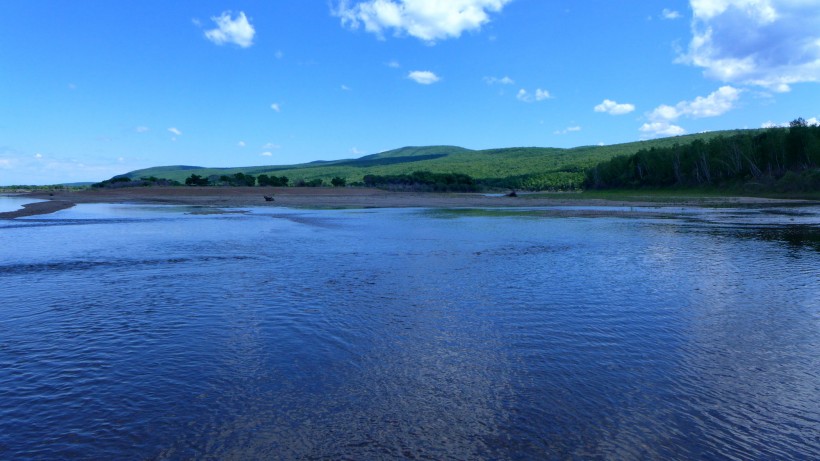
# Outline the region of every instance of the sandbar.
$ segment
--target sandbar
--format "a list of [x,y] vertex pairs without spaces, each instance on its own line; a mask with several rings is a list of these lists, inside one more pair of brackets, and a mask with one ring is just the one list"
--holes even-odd
[[[0,218],[9,219],[53,212],[82,203],[114,203],[182,205],[221,208],[265,207],[312,208],[349,208],[353,209],[376,208],[489,208],[566,207],[638,207],[683,206],[707,207],[716,206],[740,206],[793,205],[806,204],[807,201],[750,197],[683,197],[678,200],[665,198],[662,202],[654,200],[649,193],[646,199],[613,200],[594,198],[583,198],[577,193],[555,194],[535,194],[519,193],[517,197],[510,197],[499,194],[465,193],[399,192],[368,188],[236,187],[204,187],[179,186],[175,187],[137,187],[129,188],[38,191],[16,196],[48,201],[29,204],[22,210],[0,214]],[[274,201],[265,201],[265,195],[274,197]]]
[[73,207],[75,203],[63,200],[50,200],[48,201],[31,203],[22,205],[22,209],[9,212],[0,212],[0,219],[12,219],[20,217],[24,217],[52,213],[61,210]]

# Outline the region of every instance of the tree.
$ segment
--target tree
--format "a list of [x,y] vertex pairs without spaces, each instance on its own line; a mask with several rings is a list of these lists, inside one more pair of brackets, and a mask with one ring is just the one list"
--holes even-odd
[[274,176],[269,176],[265,174],[262,174],[257,177],[257,182],[259,186],[284,187],[288,186],[289,179],[285,176],[278,177]]
[[331,184],[335,187],[342,187],[346,186],[346,179],[337,176],[331,179]]
[[192,175],[185,180],[185,184],[191,186],[208,186],[208,179],[196,174],[190,174]]

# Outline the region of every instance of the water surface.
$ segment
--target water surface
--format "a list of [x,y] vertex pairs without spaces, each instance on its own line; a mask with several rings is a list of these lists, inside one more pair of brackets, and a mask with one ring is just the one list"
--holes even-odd
[[0,195],[0,213],[4,212],[15,211],[21,209],[24,204],[32,203],[36,202],[40,202],[43,200],[34,199],[12,195]]
[[496,210],[334,210],[246,209],[241,214],[203,215],[193,208],[114,205],[80,205],[51,215],[0,222],[0,458],[9,459],[305,459],[453,458],[458,459],[818,459],[820,455],[820,211],[816,206],[793,209],[659,209],[613,217],[552,217],[546,209]]

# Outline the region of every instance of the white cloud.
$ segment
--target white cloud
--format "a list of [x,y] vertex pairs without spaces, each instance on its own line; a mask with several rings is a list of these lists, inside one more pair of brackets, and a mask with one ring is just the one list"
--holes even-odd
[[35,153],[34,157],[37,159],[42,159],[43,157],[44,156],[40,153]]
[[168,131],[173,134],[177,136],[181,136],[182,134],[182,132],[178,129],[174,127],[170,127],[172,128],[168,128]]
[[273,155],[272,152],[268,151],[267,151],[260,153],[260,156],[271,157]]
[[269,142],[260,147],[263,149],[278,149],[282,147],[280,145]]
[[[781,127],[781,128],[790,126],[790,122],[786,122],[776,123],[771,121],[767,121],[761,125],[761,128],[772,128]],[[808,126],[816,126],[820,125],[820,120],[816,117],[812,117],[805,120]]]
[[284,53],[280,50],[277,50],[274,55],[277,59],[281,59],[284,57]]
[[626,103],[620,104],[612,100],[605,99],[602,103],[594,107],[594,112],[600,112],[607,113],[611,115],[621,115],[629,113],[635,110],[635,105]]
[[272,103],[270,107],[271,107],[271,109],[277,112],[281,112],[281,108],[280,104],[276,103]]
[[434,83],[439,81],[441,79],[435,73],[428,71],[413,71],[408,74],[407,78],[411,79],[420,84],[427,85]]
[[237,144],[237,146],[242,148],[246,147],[246,143],[245,142],[240,140]]
[[135,132],[140,133],[145,133],[151,130],[148,127],[144,126],[138,126],[136,127],[135,128]]
[[351,154],[360,156],[366,154],[366,152],[358,149],[359,148],[354,147],[350,149]]
[[673,121],[683,116],[694,118],[701,118],[719,116],[733,109],[742,91],[730,86],[724,86],[704,98],[700,96],[691,101],[681,101],[676,106],[662,105],[653,110],[649,115],[649,119],[653,121]]
[[677,19],[681,17],[681,15],[678,11],[667,9],[669,8],[664,8],[661,14],[663,19],[672,20]]
[[395,60],[394,60],[387,62],[386,65],[391,68],[400,68],[401,66],[399,62]]
[[538,88],[540,89],[536,89],[535,93],[533,94],[524,89],[520,89],[515,97],[521,101],[530,103],[533,102],[537,102],[553,98],[548,91]]
[[665,122],[652,122],[650,123],[645,123],[638,129],[646,135],[643,137],[652,137],[675,136],[685,134],[686,132],[682,127]]
[[211,18],[217,25],[216,29],[207,30],[205,33],[206,38],[218,45],[226,43],[232,43],[244,48],[250,47],[253,43],[253,38],[255,34],[255,29],[250,24],[244,12],[240,12],[234,20],[230,11],[225,11],[218,17]]
[[515,83],[514,80],[507,76],[499,78],[495,77],[484,77],[484,81],[489,85],[499,84],[504,85],[511,85]]
[[558,130],[554,131],[554,134],[558,135],[562,135],[573,132],[579,132],[583,129],[579,126],[570,126],[563,130]]
[[779,92],[789,91],[792,84],[804,82],[820,82],[820,10],[817,0],[690,0],[693,16],[691,28],[693,36],[686,54],[679,57],[678,62],[705,68],[704,73],[707,77],[730,83],[761,86]]
[[342,90],[345,91],[351,91],[351,88],[348,86],[344,84],[342,84],[341,87]]
[[499,13],[510,0],[373,0],[359,1],[341,0],[334,14],[341,18],[342,25],[356,30],[363,25],[365,30],[382,38],[386,30],[393,30],[396,35],[409,35],[427,42],[458,37],[465,31],[477,30],[490,21],[489,13]]

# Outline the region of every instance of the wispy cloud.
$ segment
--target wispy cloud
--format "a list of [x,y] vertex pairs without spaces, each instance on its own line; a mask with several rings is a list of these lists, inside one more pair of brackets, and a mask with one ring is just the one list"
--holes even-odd
[[483,79],[486,84],[491,85],[497,84],[506,85],[511,85],[515,83],[514,80],[507,76],[499,78],[495,77],[484,77]]
[[567,134],[573,132],[579,132],[583,129],[579,126],[571,126],[561,130],[557,130],[553,133],[557,135],[562,135]]
[[245,142],[240,140],[237,144],[238,147],[242,148],[246,147],[246,143]]
[[[761,123],[761,128],[789,127],[791,122],[783,122],[777,123],[770,121],[768,121],[762,124]],[[816,126],[820,125],[820,119],[817,117],[812,117],[804,121],[810,126]]]
[[182,133],[179,129],[175,127],[170,127],[172,128],[168,128],[168,131],[176,136],[181,136],[182,134]]
[[205,35],[209,40],[218,45],[228,43],[232,43],[244,48],[252,46],[255,30],[248,20],[244,12],[240,12],[234,20],[230,11],[225,11],[220,16],[211,18],[213,22],[217,24],[217,28],[205,31]]
[[594,109],[595,112],[607,113],[611,115],[622,115],[627,114],[635,110],[635,105],[626,103],[621,104],[609,99],[605,99],[601,104],[595,106]]
[[662,11],[661,16],[663,19],[672,20],[681,18],[681,14],[677,11],[666,8],[665,7]]
[[516,96],[518,100],[529,103],[534,102],[538,102],[553,98],[552,97],[548,90],[539,89],[535,89],[535,93],[531,93],[524,89],[520,89]]
[[265,144],[260,148],[267,150],[273,149],[277,149],[281,148],[281,146],[277,144],[269,142]]
[[37,152],[31,153],[26,153],[11,149],[0,148],[0,170],[4,172],[0,177],[0,185],[41,185],[80,181],[98,181],[122,173],[124,167],[118,158],[112,158],[107,161],[87,162],[72,158],[62,157],[58,154]]
[[149,130],[150,132],[150,128],[145,126],[138,126],[133,130],[138,133],[147,133]]
[[440,40],[459,37],[463,32],[477,30],[490,21],[490,13],[500,12],[506,4],[513,0],[449,0],[445,1],[423,0],[373,0],[359,1],[341,0],[334,12],[341,20],[343,26],[355,29],[363,26],[366,31],[375,34],[382,40],[386,31],[391,30],[398,36],[408,35],[430,43]]
[[272,110],[273,110],[276,112],[281,112],[281,107],[279,103],[272,103],[270,106]]
[[391,68],[400,68],[401,66],[399,62],[395,60],[388,61],[385,65]]
[[260,153],[260,156],[270,157],[274,154],[273,153],[269,151],[265,151],[265,152]]
[[728,83],[760,86],[778,92],[790,91],[790,85],[805,82],[820,82],[820,9],[816,0],[690,0],[693,16],[691,29],[692,37],[687,52],[678,58],[678,62],[703,68],[707,77]]
[[425,85],[429,85],[440,81],[440,77],[439,77],[434,73],[430,71],[413,71],[408,74],[407,78],[411,79],[417,83]]

